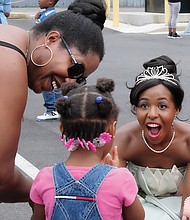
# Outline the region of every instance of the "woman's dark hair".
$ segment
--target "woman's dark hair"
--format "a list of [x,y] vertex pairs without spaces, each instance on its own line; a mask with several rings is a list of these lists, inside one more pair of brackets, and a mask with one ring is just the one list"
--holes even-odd
[[80,87],[77,83],[63,83],[61,88],[62,90],[63,97],[58,99],[55,105],[59,114],[62,115],[60,119],[63,125],[64,130],[63,134],[68,138],[76,138],[78,137],[85,140],[92,141],[95,137],[99,137],[100,134],[105,131],[111,121],[117,120],[119,110],[114,101],[111,93],[114,89],[115,85],[113,79],[99,78],[97,82],[96,86],[84,86]]
[[[177,74],[177,70],[176,65],[173,60],[172,60],[167,56],[163,55],[144,63],[143,66],[145,70],[149,68],[150,67],[158,67],[162,66],[167,69],[168,73],[172,74],[174,78],[175,82],[175,83],[161,79],[151,79],[145,80],[139,83],[135,83],[134,87],[131,88],[127,86],[127,87],[131,89],[130,96],[130,102],[133,107],[131,112],[135,113],[134,108],[138,106],[139,98],[142,93],[146,90],[153,87],[158,85],[161,84],[167,88],[171,93],[173,97],[173,101],[176,108],[180,111],[182,107],[182,104],[184,96],[184,92],[182,88],[181,87],[179,78]],[[136,77],[136,81],[138,77],[141,73]]]
[[[36,37],[42,34],[47,34],[51,31],[58,31],[62,35],[63,35],[66,41],[70,47],[76,47],[83,56],[90,52],[94,54],[98,54],[102,61],[104,54],[104,43],[101,29],[102,30],[104,26],[104,23],[106,19],[106,3],[102,0],[75,0],[68,8],[68,10],[62,11],[50,16],[43,21],[35,25],[32,29]],[[62,44],[63,48],[65,46]]]

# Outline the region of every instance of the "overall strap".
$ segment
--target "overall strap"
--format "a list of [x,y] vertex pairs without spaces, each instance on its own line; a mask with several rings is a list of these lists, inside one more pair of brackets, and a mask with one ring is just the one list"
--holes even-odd
[[20,53],[24,58],[27,63],[26,57],[22,50],[21,50],[17,47],[14,45],[7,42],[1,41],[0,42],[0,46],[2,46],[10,48]]
[[[60,188],[62,188],[73,183],[74,181],[75,183],[75,180],[71,175],[67,169],[64,163],[60,162],[60,163],[55,164],[53,168],[53,174],[55,189],[56,190]],[[56,173],[59,173],[59,175],[56,175]]]
[[[90,170],[81,178],[76,182],[79,182],[83,184],[93,192],[94,192],[95,195],[104,179],[110,171],[111,170],[117,167],[115,167],[108,165],[99,164],[95,166]],[[60,162],[62,163],[57,163],[53,168],[53,176],[54,180],[55,190],[62,188],[63,188],[72,184],[76,181],[71,175],[67,169],[64,163]],[[59,175],[54,175],[57,173],[59,173]]]
[[89,189],[96,194],[101,184],[105,178],[111,170],[117,168],[109,165],[99,164],[95,166],[80,179],[79,182],[83,183]]

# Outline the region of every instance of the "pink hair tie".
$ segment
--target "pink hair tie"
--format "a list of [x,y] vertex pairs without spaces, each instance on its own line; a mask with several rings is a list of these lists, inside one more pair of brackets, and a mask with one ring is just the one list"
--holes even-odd
[[85,148],[82,141],[78,138],[77,139],[80,145],[84,150]]
[[100,134],[99,137],[94,138],[92,142],[90,141],[85,141],[84,139],[80,140],[80,139],[78,136],[76,140],[73,138],[71,138],[66,141],[66,137],[64,137],[60,136],[60,139],[63,144],[66,148],[66,149],[70,151],[74,151],[81,147],[84,149],[91,150],[94,152],[96,152],[96,148],[99,147],[101,147],[110,142],[113,136],[106,132],[104,132]]
[[90,149],[91,150],[94,152],[96,152],[96,146],[89,141],[87,142]]

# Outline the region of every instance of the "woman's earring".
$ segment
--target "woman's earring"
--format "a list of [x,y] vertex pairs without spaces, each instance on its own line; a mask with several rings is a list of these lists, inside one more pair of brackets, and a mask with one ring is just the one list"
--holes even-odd
[[[34,48],[32,52],[31,53],[31,60],[34,65],[39,67],[43,67],[47,65],[49,63],[50,63],[53,57],[53,53],[52,49],[48,46],[44,44],[43,44],[41,45],[40,45]],[[43,47],[45,46],[50,52],[50,58],[47,62],[43,64],[39,64],[34,61],[33,57],[34,51],[36,51],[38,48]]]

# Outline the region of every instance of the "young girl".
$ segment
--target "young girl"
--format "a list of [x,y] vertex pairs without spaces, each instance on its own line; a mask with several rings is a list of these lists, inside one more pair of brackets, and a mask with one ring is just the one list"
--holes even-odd
[[58,99],[56,104],[57,110],[61,116],[60,121],[61,140],[64,146],[70,151],[70,155],[66,161],[57,164],[53,167],[47,167],[42,169],[34,181],[31,191],[30,196],[34,203],[34,213],[31,220],[44,219],[58,220],[56,219],[67,220],[94,220],[133,219],[140,220],[144,219],[144,211],[137,197],[137,186],[131,173],[125,168],[118,168],[108,165],[103,165],[102,161],[110,150],[113,140],[115,134],[116,122],[118,114],[118,109],[110,93],[114,90],[114,81],[109,79],[102,78],[97,80],[96,86],[87,86],[79,87],[77,83],[63,83],[62,88],[63,98]]
[[184,96],[184,92],[181,87],[177,72],[177,68],[174,62],[168,56],[162,55],[143,64],[144,71],[136,77],[135,84],[131,89],[130,96],[130,102],[133,107],[133,112],[136,114],[137,120],[127,124],[118,129],[114,144],[118,146],[120,162],[120,166],[128,166],[128,168],[134,175],[138,185],[142,203],[145,210],[146,220],[180,220],[182,215],[184,219],[189,219],[190,215],[188,209],[190,190],[190,126],[188,123],[174,120],[176,119],[181,109]]

